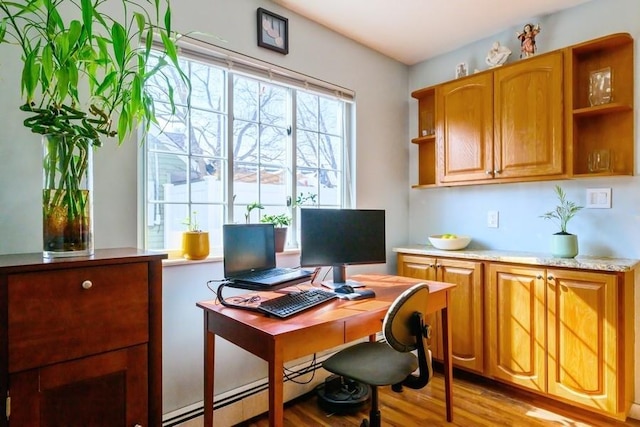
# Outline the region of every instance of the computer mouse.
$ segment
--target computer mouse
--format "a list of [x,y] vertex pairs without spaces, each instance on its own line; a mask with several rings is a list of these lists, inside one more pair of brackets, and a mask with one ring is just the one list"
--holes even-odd
[[364,289],[366,290],[358,290],[353,293],[351,293],[345,297],[349,300],[357,300],[370,298],[374,298],[376,295],[374,291],[369,289]]
[[349,285],[343,285],[339,287],[335,289],[334,288],[334,292],[341,294],[347,294],[354,293],[355,291],[353,287]]

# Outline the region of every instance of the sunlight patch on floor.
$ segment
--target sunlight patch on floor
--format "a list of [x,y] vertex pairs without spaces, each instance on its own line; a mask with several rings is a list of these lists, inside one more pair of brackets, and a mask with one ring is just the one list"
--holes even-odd
[[592,427],[588,424],[584,423],[567,418],[561,415],[550,412],[539,408],[534,409],[526,412],[527,416],[541,420],[550,421],[562,426],[581,427]]

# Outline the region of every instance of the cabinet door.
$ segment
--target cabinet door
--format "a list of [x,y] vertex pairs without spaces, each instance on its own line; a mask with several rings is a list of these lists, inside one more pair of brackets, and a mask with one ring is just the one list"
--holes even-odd
[[130,348],[20,372],[10,375],[10,393],[12,402],[9,426],[70,427],[129,427],[137,425],[148,426],[147,406],[147,345],[140,345]]
[[493,122],[492,73],[487,73],[444,84],[436,89],[437,132],[437,149],[438,171],[440,182],[456,182],[488,179],[493,169]]
[[[398,254],[397,267],[398,275],[415,278],[423,280],[436,280],[436,259],[431,257],[415,255]],[[438,318],[435,313],[426,314],[425,322],[431,326],[431,337],[427,342],[434,358],[442,359],[441,341],[437,332],[440,327],[438,323]]]
[[436,268],[435,270],[436,259],[431,257],[415,255],[398,254],[398,261],[397,263],[398,275],[425,280],[436,280]]
[[618,408],[617,391],[616,373],[625,368],[619,363],[617,340],[619,331],[618,316],[617,277],[612,274],[578,271],[548,270],[548,390],[549,394],[563,398],[594,408],[612,413],[624,411],[624,408]]
[[545,366],[546,359],[545,336],[545,292],[544,269],[520,267],[497,264],[490,264],[487,287],[488,293],[487,315],[489,355],[488,374],[492,377],[535,390],[545,392],[546,375]]
[[[480,373],[484,373],[484,359],[483,355],[484,347],[483,320],[483,297],[482,262],[477,262],[446,259],[438,259],[436,264],[437,270],[437,280],[449,283],[454,283],[458,286],[451,291],[449,314],[451,321],[453,362],[455,366],[465,368]],[[441,331],[440,313],[438,313],[438,331]],[[443,358],[441,351],[438,358]]]
[[494,178],[506,178],[551,175],[563,173],[563,106],[562,88],[563,62],[562,51],[527,59],[518,63],[495,71],[494,95],[495,117],[494,154],[495,173]]

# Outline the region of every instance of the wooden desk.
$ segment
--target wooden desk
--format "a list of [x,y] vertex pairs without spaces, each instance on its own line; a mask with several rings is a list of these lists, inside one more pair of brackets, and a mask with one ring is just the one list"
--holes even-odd
[[[283,366],[285,362],[331,348],[368,336],[373,336],[382,329],[382,321],[390,305],[404,290],[417,283],[424,282],[429,284],[430,293],[429,304],[426,311],[430,313],[440,310],[442,314],[446,407],[446,417],[449,422],[453,420],[452,399],[452,374],[451,331],[448,319],[448,307],[450,299],[450,291],[457,285],[446,283],[420,280],[392,275],[358,275],[350,278],[363,282],[376,292],[376,298],[354,301],[336,300],[284,320],[268,317],[258,313],[226,307],[214,301],[200,302],[196,305],[204,310],[205,347],[204,364],[204,426],[213,426],[215,335],[220,336],[268,362],[269,380],[269,420],[271,426],[279,427],[283,426]],[[267,297],[282,295],[279,293],[265,293]]]

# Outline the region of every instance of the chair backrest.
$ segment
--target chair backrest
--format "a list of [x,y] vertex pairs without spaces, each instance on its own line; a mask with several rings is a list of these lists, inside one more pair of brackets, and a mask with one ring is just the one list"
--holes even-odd
[[417,347],[417,342],[415,334],[411,327],[411,318],[414,312],[424,313],[427,303],[429,295],[429,289],[427,284],[423,283],[418,283],[405,291],[393,302],[386,314],[383,323],[383,332],[385,339],[389,345],[398,351],[403,352],[414,351]]
[[386,341],[391,347],[400,352],[408,352],[418,349],[419,376],[409,375],[401,384],[414,389],[422,388],[429,382],[433,374],[430,352],[426,349],[424,338],[430,335],[430,326],[424,323],[424,315],[429,295],[428,285],[424,283],[419,283],[406,290],[393,302],[385,316],[383,323],[383,333]]

